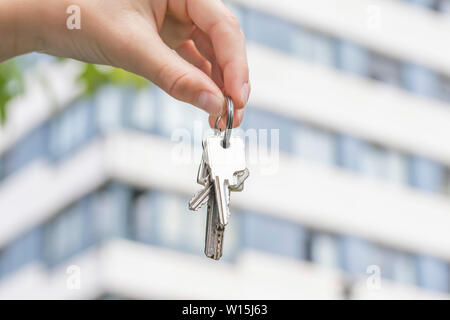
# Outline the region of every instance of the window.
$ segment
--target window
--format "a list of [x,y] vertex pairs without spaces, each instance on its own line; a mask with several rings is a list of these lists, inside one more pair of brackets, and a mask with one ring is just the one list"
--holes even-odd
[[366,144],[364,150],[361,155],[360,171],[364,175],[370,177],[384,179],[382,178],[387,178],[388,172],[388,163],[387,154],[386,150],[380,147],[370,144]]
[[440,291],[448,292],[449,288],[449,267],[447,263],[436,258],[427,256],[422,256],[418,258],[419,284],[425,288]]
[[152,192],[138,198],[135,207],[135,227],[137,240],[185,251],[196,253],[203,252],[205,219],[204,215],[196,214],[188,210],[187,204],[188,200],[178,196],[161,192]]
[[23,167],[34,160],[40,157],[45,157],[47,148],[46,149],[47,135],[48,133],[46,124],[33,130],[20,141],[9,150],[4,156],[4,172],[5,176],[9,175]]
[[4,156],[0,155],[0,182],[4,177],[5,173],[4,172],[4,162],[3,157]]
[[[175,130],[183,129],[187,130],[192,134],[193,131],[196,124],[200,124],[204,125],[207,121],[207,114],[203,111],[188,104],[177,100],[173,98],[160,89],[157,89],[157,93],[158,111],[157,110],[158,119],[157,123],[158,129],[158,133],[162,135],[170,138],[172,134]],[[207,129],[210,127],[206,127],[202,129]]]
[[96,228],[96,235],[101,239],[106,239],[112,237],[127,237],[129,228],[128,229],[129,222],[127,214],[129,212],[131,197],[131,190],[125,186],[117,183],[109,184],[102,190],[93,195],[93,214],[91,218]]
[[292,42],[296,28],[290,23],[279,18],[253,10],[250,10],[247,15],[246,28],[248,41],[254,41],[260,44],[289,53],[292,51]]
[[436,98],[440,95],[438,93],[439,85],[438,78],[436,74],[432,71],[423,67],[417,65],[409,64],[404,67],[404,85],[408,90],[423,96],[434,98]]
[[445,194],[450,196],[450,169],[446,169],[444,183],[444,192]]
[[423,158],[417,156],[413,156],[410,160],[410,184],[415,187],[425,190],[433,192],[438,192],[442,191],[444,181],[445,173],[444,168],[439,164],[431,160]]
[[299,125],[294,131],[293,145],[294,153],[300,155],[300,156],[318,163],[325,164],[331,164],[335,163],[335,153],[336,155],[335,146],[336,144],[334,135],[323,130],[305,125]]
[[87,247],[92,238],[93,229],[91,220],[89,220],[87,215],[88,211],[87,201],[80,201],[60,214],[45,225],[45,240],[44,244],[46,261],[48,265],[54,265],[75,254]]
[[92,113],[92,109],[90,101],[86,100],[80,100],[56,117],[52,119],[51,127],[50,148],[51,153],[54,158],[59,159],[74,151],[79,147],[85,143],[88,139],[94,135],[95,131],[94,121]]
[[440,87],[439,92],[440,90],[440,99],[450,104],[450,77],[442,76],[441,75],[440,82]]
[[146,243],[150,243],[154,242],[155,234],[156,231],[155,220],[153,217],[154,213],[154,201],[155,195],[146,193],[141,195],[135,199],[133,211],[133,227],[134,233],[133,237],[138,241]]
[[408,165],[407,160],[405,156],[397,152],[391,151],[387,151],[387,178],[391,183],[398,184],[406,184],[408,181]]
[[404,253],[397,253],[394,258],[393,265],[393,280],[397,281],[397,282],[409,285],[417,285],[417,271],[415,258],[412,255]]
[[317,263],[324,266],[334,268],[339,267],[340,258],[339,251],[339,246],[338,239],[334,235],[318,232],[312,232],[310,239],[309,257],[312,262]]
[[246,115],[244,119],[243,128],[246,130],[250,129],[254,130],[258,130],[263,129],[267,130],[267,137],[268,143],[267,147],[271,150],[272,146],[271,132],[269,131],[272,129],[279,129],[279,150],[286,152],[292,152],[293,148],[293,136],[295,127],[294,122],[289,119],[280,116],[264,110],[250,107],[246,110]]
[[413,285],[417,284],[416,265],[413,256],[408,254],[399,252],[388,248],[378,246],[374,248],[373,263],[379,266],[381,272],[381,276],[391,280],[404,284]]
[[434,8],[437,2],[437,0],[406,0],[406,1],[416,5],[419,5],[423,7],[430,8],[430,9]]
[[369,77],[370,77],[376,80],[396,86],[400,86],[401,82],[401,67],[400,63],[390,58],[380,55],[372,53],[369,62]]
[[22,235],[0,251],[0,275],[4,275],[16,271],[23,266],[33,261],[38,261],[41,257],[42,234],[40,228],[36,228]]
[[342,265],[344,270],[351,274],[356,275],[361,275],[366,274],[367,268],[371,265],[378,265],[377,255],[376,257],[374,245],[364,240],[354,237],[350,236],[346,236],[341,240],[342,256]]
[[366,49],[362,47],[352,43],[340,40],[337,45],[337,64],[340,69],[362,76],[366,76],[369,71],[369,55]]
[[152,87],[133,92],[134,97],[130,105],[126,106],[125,115],[128,119],[128,125],[133,128],[145,131],[150,132],[154,129],[156,116],[155,111],[155,105],[156,107],[154,92],[156,91],[153,85]]
[[438,7],[437,5],[438,11],[439,11],[443,13],[448,14],[450,13],[450,0],[442,0],[438,1]]
[[288,221],[285,221],[261,214],[249,213],[243,213],[243,228],[242,232],[244,245],[252,249],[264,251],[272,254],[276,254],[299,259],[306,259],[306,232],[303,228],[296,224]]
[[344,168],[349,169],[354,171],[358,171],[360,167],[360,163],[365,144],[364,142],[356,138],[348,136],[342,135],[338,137],[338,165]]
[[97,126],[101,132],[107,132],[121,127],[123,115],[128,114],[123,110],[124,100],[124,90],[116,88],[112,86],[105,86],[100,89],[97,94],[94,101],[95,105],[95,109],[97,122]]
[[335,58],[334,51],[334,43],[332,39],[326,36],[319,33],[313,32],[303,28],[297,27],[295,32],[293,36],[293,53],[305,59],[319,63],[325,65],[334,65]]

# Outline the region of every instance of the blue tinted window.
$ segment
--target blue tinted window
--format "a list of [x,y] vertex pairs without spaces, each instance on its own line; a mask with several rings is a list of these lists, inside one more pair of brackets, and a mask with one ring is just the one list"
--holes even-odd
[[41,230],[37,228],[23,234],[3,248],[0,254],[0,276],[15,271],[30,262],[39,260],[41,258],[42,238]]
[[293,36],[292,49],[293,53],[305,59],[316,62],[326,65],[335,65],[335,42],[331,38],[316,32],[311,31],[300,27],[296,27],[295,32]]
[[447,292],[449,289],[449,267],[447,263],[438,259],[431,257],[423,256],[418,258],[419,281],[420,285],[424,287],[429,289],[443,291]]
[[118,183],[111,183],[102,190],[96,193],[92,198],[93,214],[90,220],[95,221],[96,228],[95,233],[97,238],[103,239],[113,237],[126,237],[128,233],[129,222],[127,212],[128,214],[131,204],[131,199],[132,193],[130,189]]
[[181,131],[186,131],[192,135],[195,125],[200,125],[204,131],[210,127],[206,125],[207,121],[207,114],[198,108],[194,108],[190,105],[184,102],[179,101],[170,96],[161,89],[157,89],[155,94],[157,103],[156,119],[157,118],[155,131],[159,134],[171,138],[174,133],[178,133]]
[[251,129],[252,131],[257,130],[256,135],[260,134],[259,130],[263,129],[267,130],[268,148],[272,148],[271,129],[279,129],[279,150],[286,152],[292,152],[293,148],[293,134],[295,126],[294,122],[289,119],[258,108],[248,107],[246,113],[242,127],[246,130]]
[[369,144],[365,144],[365,146],[361,155],[360,168],[360,172],[365,175],[370,177],[379,178],[387,178],[388,174],[388,162],[387,153],[385,149]]
[[156,241],[155,236],[156,229],[155,220],[155,202],[156,200],[154,195],[151,193],[149,194],[143,194],[135,199],[133,210],[133,238],[139,241],[146,243],[151,243]]
[[292,48],[292,42],[295,31],[295,26],[288,22],[282,19],[256,11],[250,10],[247,15],[246,27],[247,37],[248,41],[253,41],[269,47],[281,50],[285,52],[291,52]]
[[125,118],[126,116],[127,126],[137,129],[149,132],[152,132],[155,127],[156,117],[156,108],[155,91],[154,86],[150,87],[150,88],[133,92],[133,97],[130,102],[126,107]]
[[364,146],[365,146],[364,142],[356,138],[348,136],[341,135],[338,139],[338,165],[344,168],[350,169],[355,171],[359,170],[361,158]]
[[76,150],[96,133],[94,114],[91,101],[85,100],[80,100],[59,115],[52,119],[51,127],[50,150],[53,157],[59,159]]
[[411,185],[428,191],[437,192],[441,191],[444,181],[445,175],[445,171],[443,167],[439,164],[431,160],[415,156],[410,159],[410,181]]
[[369,62],[369,77],[387,83],[391,85],[398,86],[402,83],[401,74],[401,66],[399,62],[395,60],[388,57],[376,54],[371,54]]
[[336,140],[334,135],[321,129],[312,127],[305,125],[300,125],[294,130],[293,141],[293,147],[294,153],[309,160],[323,164],[331,164],[335,163],[336,147]]
[[412,285],[417,284],[416,266],[414,257],[408,254],[399,252],[388,248],[382,247],[374,247],[373,254],[372,264],[377,264],[380,268],[381,276],[401,283],[408,284]]
[[342,260],[343,269],[352,274],[366,274],[368,266],[373,265],[378,265],[379,264],[374,245],[364,240],[350,236],[346,236],[341,240]]
[[312,232],[310,239],[309,257],[311,261],[328,267],[340,267],[340,249],[339,242],[337,237],[333,235],[319,232]]
[[111,86],[101,87],[97,93],[94,99],[96,126],[100,132],[106,132],[117,129],[122,126],[124,117],[128,113],[124,111],[125,101],[125,90],[115,87]]
[[85,200],[82,200],[62,212],[56,217],[47,223],[45,227],[45,240],[44,245],[46,261],[49,265],[54,265],[75,254],[81,251],[91,244],[93,239],[94,228],[91,217],[89,215],[89,201]]
[[438,3],[438,10],[443,13],[449,14],[450,12],[450,0],[440,0]]
[[369,71],[369,55],[367,50],[358,45],[341,40],[337,44],[337,64],[340,69],[362,76],[366,76]]
[[304,229],[295,223],[289,221],[285,221],[261,214],[245,213],[242,218],[243,218],[243,243],[249,248],[286,256],[303,259],[306,257],[306,233]]
[[440,79],[440,99],[448,103],[450,103],[450,77],[441,76]]
[[4,177],[5,173],[4,172],[4,162],[3,157],[4,156],[0,155],[0,182]]
[[435,4],[436,0],[406,0],[407,2],[418,5],[432,9]]
[[408,183],[408,162],[406,156],[397,152],[391,151],[387,151],[387,178],[391,183],[398,184],[404,184]]
[[6,176],[20,169],[27,164],[40,157],[45,157],[47,148],[46,149],[47,135],[48,133],[47,128],[45,125],[33,130],[26,136],[11,148],[4,156],[4,172]]
[[421,66],[409,64],[404,67],[404,84],[407,89],[418,94],[429,97],[435,98],[439,96],[438,94],[439,84],[437,75],[432,71],[428,69]]

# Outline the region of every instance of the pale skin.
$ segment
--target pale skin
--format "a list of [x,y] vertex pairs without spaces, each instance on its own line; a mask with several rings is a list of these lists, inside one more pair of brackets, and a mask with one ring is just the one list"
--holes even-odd
[[[210,115],[209,122],[212,127],[218,116],[226,113],[225,95],[232,98],[235,107],[234,128],[241,123],[250,91],[249,76],[244,37],[236,18],[228,8],[219,0],[0,0],[0,62],[25,53],[40,52],[60,57],[65,57],[87,62],[119,67],[144,77],[157,85],[176,99],[189,103],[205,111]],[[71,5],[78,5],[81,10],[81,30],[69,30],[66,25],[66,21],[69,16],[65,10]],[[226,116],[220,121],[220,127],[224,129]]]

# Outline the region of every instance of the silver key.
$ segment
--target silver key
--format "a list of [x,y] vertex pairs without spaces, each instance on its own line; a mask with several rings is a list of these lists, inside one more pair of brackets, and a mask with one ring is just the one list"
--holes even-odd
[[202,158],[199,167],[197,177],[197,183],[201,185],[205,185],[209,180],[209,176],[208,167],[205,160],[206,156],[205,148],[203,145],[203,149]]
[[222,226],[226,226],[228,222],[230,214],[229,207],[229,187],[238,185],[238,177],[234,174],[238,171],[243,171],[246,169],[244,144],[241,138],[236,136],[230,138],[230,144],[228,148],[224,148],[222,145],[223,138],[219,135],[216,134],[207,138],[205,143],[206,157],[205,161],[209,168],[210,178],[214,184],[214,192],[217,203],[220,223]]
[[235,174],[237,181],[236,185],[233,185],[229,186],[230,190],[235,192],[239,192],[243,191],[244,185],[245,180],[249,177],[249,172],[248,168],[245,168],[245,169],[241,171],[237,171]]
[[212,189],[211,196],[209,197],[207,211],[206,231],[205,236],[205,252],[204,250],[206,256],[215,260],[219,260],[222,255],[223,249],[223,242],[224,238],[225,226],[220,224],[218,208],[214,194],[214,189]]
[[213,184],[208,180],[204,187],[194,195],[194,197],[190,200],[189,205],[189,209],[193,211],[196,211],[201,208],[204,204],[208,202],[210,195],[211,191],[213,191]]

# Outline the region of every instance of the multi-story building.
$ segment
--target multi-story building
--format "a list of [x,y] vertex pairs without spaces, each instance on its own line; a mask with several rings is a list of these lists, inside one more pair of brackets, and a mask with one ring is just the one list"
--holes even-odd
[[[450,298],[450,46],[447,40],[450,33],[449,1],[353,0],[277,1],[236,0],[228,2],[238,17],[247,39],[252,92],[242,129],[279,129],[279,156],[274,158],[278,169],[270,173],[261,170],[262,162],[249,164],[251,174],[242,193],[232,193],[232,219],[225,235],[224,257],[217,262],[203,256],[205,209],[190,213],[186,203],[199,187],[195,182],[199,160],[196,152],[188,162],[175,162],[173,132],[183,128],[194,137],[199,124],[207,125],[206,114],[171,98],[153,85],[139,92],[129,88],[103,87],[92,98],[78,98],[80,89],[74,80],[81,65],[77,62],[58,62],[51,58],[34,54],[20,58],[26,81],[26,94],[10,103],[8,121],[0,130],[0,298],[182,298],[193,299],[288,298],[362,299],[367,298]],[[192,140],[186,146],[201,144]]]

